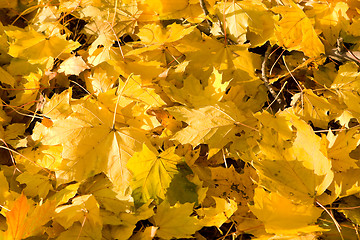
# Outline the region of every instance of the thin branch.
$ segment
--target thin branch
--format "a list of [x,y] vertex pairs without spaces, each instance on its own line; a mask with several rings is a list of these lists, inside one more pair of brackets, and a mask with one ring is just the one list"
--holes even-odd
[[206,17],[207,16],[209,15],[209,11],[208,11],[204,0],[200,0],[200,5]]
[[277,102],[276,98],[277,100],[279,96],[283,90],[287,83],[287,80],[283,85],[276,97],[269,105],[266,109],[267,111],[275,102],[276,100]]
[[206,28],[206,33],[204,30],[204,33],[208,35],[209,33],[210,35],[212,23],[209,19],[209,12],[206,6],[205,0],[200,0],[200,4],[201,8],[202,9],[205,16],[205,19],[207,26],[203,26]]
[[263,81],[265,85],[273,97],[278,103],[281,106],[283,106],[282,100],[278,97],[275,91],[270,84],[266,73],[266,68],[267,62],[269,58],[269,55],[271,51],[271,47],[270,44],[267,48],[261,67],[261,78]]

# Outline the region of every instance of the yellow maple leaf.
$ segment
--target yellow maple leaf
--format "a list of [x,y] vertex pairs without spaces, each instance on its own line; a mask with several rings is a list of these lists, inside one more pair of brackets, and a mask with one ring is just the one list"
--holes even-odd
[[215,226],[219,228],[221,227],[221,225],[227,221],[237,209],[237,203],[233,200],[230,199],[228,200],[222,198],[214,197],[216,203],[216,207],[212,208],[201,208],[196,211],[199,216],[204,218],[199,219],[199,224],[205,226]]
[[[216,14],[220,17],[218,18],[226,22],[222,24],[227,27],[226,33],[229,38],[235,42],[239,43],[243,43],[246,41],[246,37],[247,29],[249,25],[249,16],[244,10],[242,6],[239,2],[231,1],[233,2],[223,2],[216,5]],[[218,24],[214,24],[213,27],[212,32],[215,36],[224,31]]]
[[295,113],[299,116],[305,121],[311,121],[314,125],[314,126],[326,129],[328,127],[328,123],[338,115],[338,110],[334,106],[334,104],[332,104],[324,97],[319,96],[315,94],[311,89],[305,89],[300,93],[293,95],[291,104]]
[[68,203],[70,199],[74,198],[77,193],[80,183],[75,183],[67,185],[65,188],[64,188],[59,191],[56,191],[56,193],[48,198],[49,200],[53,200],[56,201],[58,207],[59,206]]
[[181,238],[188,238],[203,226],[199,225],[199,221],[196,217],[190,216],[193,212],[193,203],[177,204],[173,205],[175,206],[170,206],[168,202],[164,201],[157,207],[157,211],[150,221],[153,222],[154,226],[159,228],[156,232],[156,236],[164,239]]
[[184,57],[181,51],[177,50],[177,46],[176,42],[179,41],[194,31],[194,26],[186,27],[176,23],[169,25],[165,28],[160,25],[156,24],[148,24],[141,28],[138,34],[144,47],[135,49],[130,51],[126,53],[126,56],[135,57],[141,57],[142,60],[149,61],[156,61],[162,64],[163,66],[174,65],[182,61]]
[[290,6],[281,6],[272,8],[273,12],[281,14],[282,18],[279,22],[275,34],[280,45],[290,50],[296,50],[304,52],[305,55],[309,57],[317,57],[321,54],[326,52],[323,45],[316,33],[310,20],[299,6],[291,1],[289,1]]
[[265,5],[262,1],[242,1],[238,3],[241,7],[248,17],[248,22],[247,20],[248,25],[246,37],[248,41],[250,41],[251,46],[254,47],[263,45],[266,41],[270,41],[272,44],[275,40],[275,34],[274,36],[275,28],[275,23],[276,17]]
[[186,8],[188,6],[189,2],[188,0],[153,0],[145,2],[153,9],[161,14],[173,12],[182,10]]
[[25,195],[29,196],[34,197],[38,196],[43,199],[45,199],[50,190],[53,190],[51,179],[49,176],[45,176],[41,174],[34,174],[27,172],[25,172],[21,174],[15,179],[21,184],[26,184],[26,186],[23,190]]
[[194,31],[195,27],[185,27],[179,24],[174,23],[164,28],[157,24],[151,24],[143,26],[137,35],[140,37],[142,43],[149,45],[159,44],[170,43],[177,41]]
[[98,94],[98,100],[112,112],[116,109],[119,116],[118,117],[123,119],[123,122],[132,126],[148,130],[160,125],[156,118],[145,113],[152,107],[160,107],[166,104],[158,93],[156,87],[144,85],[140,76],[132,75],[125,82],[121,81],[117,89],[111,89],[106,92]]
[[10,104],[14,106],[18,106],[22,108],[27,109],[32,108],[30,107],[34,105],[36,99],[38,96],[40,85],[40,80],[42,76],[41,72],[37,73],[31,73],[27,76],[24,77],[23,81],[19,83],[19,87],[24,90],[20,90],[14,99],[10,101]]
[[89,67],[84,61],[81,56],[74,56],[67,58],[65,61],[60,64],[60,67],[58,71],[60,73],[64,72],[66,76],[67,75],[77,75],[77,76],[82,72],[87,69],[89,69]]
[[41,63],[45,61],[50,57],[55,58],[59,57],[63,53],[69,53],[80,46],[80,44],[71,40],[66,40],[64,36],[47,36],[34,30],[30,28],[28,31],[20,30],[12,30],[6,31],[6,34],[14,40],[10,44],[8,54],[14,57],[26,59],[32,63]]
[[166,70],[162,65],[161,67],[161,63],[157,61],[136,61],[126,58],[124,60],[118,61],[108,61],[111,65],[115,67],[116,71],[118,72],[126,78],[128,78],[133,75],[138,75],[142,78],[142,83],[147,84],[152,84],[154,79],[156,79],[160,74]]
[[[94,18],[93,22],[87,24],[87,31],[92,34],[96,33],[96,39],[92,43],[88,50],[89,56],[87,60],[88,63],[94,66],[110,60],[111,59],[117,59],[122,57],[122,49],[117,48],[113,47],[116,40],[117,42],[117,37],[114,33],[113,25],[107,21],[105,21],[100,17],[98,16]],[[102,15],[101,10],[97,9],[98,14]]]
[[15,87],[14,86],[16,82],[15,78],[8,72],[1,67],[0,68],[0,82],[6,84],[10,85],[11,87]]
[[[249,166],[245,166],[241,174],[237,172],[233,165],[228,168],[220,167],[213,167],[208,169],[211,171],[211,180],[206,184],[210,184],[209,185],[207,193],[208,198],[204,200],[203,206],[207,206],[209,203],[212,204],[213,200],[210,203],[209,198],[222,198],[226,197],[226,199],[232,200],[236,202],[236,210],[233,214],[231,219],[237,222],[237,226],[240,228],[251,228],[259,225],[259,221],[250,212],[247,204],[249,200],[253,198],[254,190],[257,185],[255,182],[257,178],[257,174],[253,167]],[[230,206],[230,202],[225,203]]]
[[245,115],[239,110],[236,107],[232,102],[228,102],[224,103],[220,102],[219,103],[192,109],[182,106],[171,107],[167,109],[177,120],[184,121],[188,124],[188,126],[176,133],[173,138],[184,144],[189,143],[195,146],[200,143],[204,143],[208,144],[210,148],[221,148],[230,141],[236,139],[236,134],[242,126],[240,123],[245,120]]
[[126,200],[120,200],[117,196],[117,192],[115,191],[113,183],[110,180],[105,174],[102,173],[89,178],[80,185],[78,189],[78,193],[82,195],[93,195],[99,204],[100,206],[113,213],[119,214],[122,212],[126,212],[130,211],[133,204]]
[[61,159],[62,146],[50,146],[40,145],[42,146],[37,146],[36,150],[30,147],[24,149],[18,154],[14,156],[16,162],[23,165],[26,169],[27,173],[33,174],[37,174],[41,170],[47,169],[51,171],[57,170],[61,164],[62,157]]
[[309,233],[317,231],[324,231],[324,229],[314,224],[323,211],[318,208],[312,203],[305,204],[292,202],[291,200],[275,192],[270,193],[259,187],[260,188],[255,189],[254,204],[249,206],[252,212],[263,222],[268,233],[283,234],[288,234]]
[[[91,99],[82,99],[71,105],[72,113],[65,118],[61,117],[52,119],[53,123],[52,127],[45,127],[41,124],[37,124],[34,130],[34,137],[41,141],[44,145],[62,145],[63,149],[62,155],[63,161],[57,170],[57,174],[61,178],[71,181],[71,179],[80,181],[101,172],[105,172],[113,182],[118,190],[125,194],[128,184],[130,178],[130,174],[126,167],[127,160],[131,157],[133,153],[140,150],[143,144],[149,141],[145,136],[145,132],[137,128],[129,127],[123,123],[113,122],[114,113],[110,112],[107,108],[98,102]],[[56,105],[62,108],[62,104]]]
[[[281,195],[300,200],[304,202],[312,202],[315,197],[323,193],[333,180],[334,174],[331,169],[331,162],[326,155],[326,145],[321,140],[313,131],[310,126],[303,121],[299,120],[296,116],[288,112],[283,112],[275,117],[270,116],[267,112],[255,115],[263,124],[261,131],[261,139],[259,143],[260,151],[257,159],[254,163],[255,167],[259,172],[261,184],[271,191],[279,192]],[[277,118],[280,121],[276,124],[272,125],[265,124],[270,121],[277,122]],[[292,126],[296,128],[296,131],[291,130]]]
[[70,102],[72,94],[72,88],[70,88],[58,94],[54,94],[50,100],[48,98],[44,106],[43,111],[43,115],[44,115],[50,119],[58,120],[63,119],[67,117],[73,112],[71,108]]
[[[201,8],[198,0],[153,0],[149,1],[142,1],[147,4],[139,4],[139,10],[143,11],[139,20],[142,21],[156,21],[160,18],[161,19],[169,19],[186,18],[190,22],[199,23],[203,21],[204,17],[202,8]],[[211,0],[209,3],[213,5],[215,1]],[[209,5],[206,3],[207,7]]]
[[360,101],[359,97],[360,87],[359,78],[360,80],[360,74],[357,69],[358,67],[355,63],[349,62],[344,65],[340,66],[338,73],[336,77],[332,83],[330,89],[335,92],[338,97],[339,101],[345,103],[348,108],[343,111],[348,111],[354,118],[360,119]]
[[313,16],[315,19],[315,24],[314,26],[316,30],[321,30],[326,40],[330,45],[335,46],[337,39],[340,35],[340,32],[345,30],[349,28],[349,18],[346,12],[348,11],[349,7],[347,3],[338,1],[340,2],[328,2],[316,3],[312,4],[313,8],[305,13],[309,16]]
[[148,219],[154,215],[153,205],[151,207],[150,202],[138,208],[137,208],[135,212],[128,210],[124,212],[119,213],[118,217],[114,219],[114,214],[111,212],[106,212],[102,211],[102,216],[104,220],[104,224],[110,224],[106,226],[110,228],[110,234],[113,239],[125,240],[129,239],[132,235],[138,221]]
[[[218,70],[220,74],[223,74],[223,82],[229,81],[232,79],[239,82],[248,84],[258,78],[253,69],[261,69],[261,60],[259,56],[246,50],[249,46],[245,44],[241,45],[225,45],[221,42],[207,36],[198,37],[197,36],[192,38],[184,39],[182,43],[177,45],[178,50],[186,55],[186,60],[190,61],[186,69],[199,79],[204,80],[211,74],[214,68]],[[251,87],[253,91],[254,86]],[[208,72],[208,75],[204,74]]]
[[225,94],[225,91],[230,82],[222,83],[222,76],[215,68],[206,85],[200,80],[191,75],[188,78],[184,79],[184,84],[183,88],[177,88],[172,84],[165,81],[161,83],[165,92],[170,96],[173,100],[183,104],[189,107],[200,107],[208,105],[214,104],[220,101]]
[[358,177],[360,173],[360,169],[358,168],[355,169],[351,168],[346,171],[337,173],[336,173],[334,177],[334,182],[333,186],[331,186],[330,190],[334,192],[335,197],[340,197],[340,198],[348,196],[359,193],[360,191],[360,182],[358,179]]
[[91,73],[84,76],[87,90],[91,93],[93,93],[97,95],[100,93],[106,92],[112,88],[117,80],[118,80],[119,72],[115,70],[115,68],[108,63],[106,62],[105,62],[91,68]]
[[89,238],[89,237],[97,239],[101,238],[101,233],[102,219],[100,215],[100,211],[99,206],[94,196],[90,195],[84,195],[73,198],[71,204],[60,206],[56,208],[54,216],[54,221],[64,227],[66,230],[60,233],[58,239],[64,239]]
[[90,195],[84,195],[82,196],[78,196],[72,199],[71,204],[57,207],[55,211],[56,213],[54,217],[54,220],[61,224],[66,229],[70,227],[76,222],[83,223],[84,219],[93,227],[98,227],[102,225],[99,206],[94,196]]
[[350,155],[353,150],[358,146],[359,136],[357,133],[358,128],[354,128],[347,131],[343,131],[339,132],[336,136],[330,130],[328,133],[327,138],[329,141],[328,152],[328,156],[332,162],[332,169],[337,172],[342,172],[352,168],[356,169],[359,168],[358,163],[359,159],[352,158]]
[[102,235],[101,226],[97,226],[95,227],[89,224],[85,221],[85,224],[79,223],[81,222],[76,222],[70,227],[64,231],[60,231],[56,232],[56,235],[58,240],[79,239],[101,239]]
[[177,172],[178,174],[177,164],[184,161],[183,158],[175,154],[175,146],[166,150],[158,155],[151,150],[144,144],[142,151],[134,154],[127,164],[128,169],[132,172],[133,178],[131,186],[133,190],[133,196],[136,202],[145,203],[150,199],[165,199],[165,195],[172,179]]

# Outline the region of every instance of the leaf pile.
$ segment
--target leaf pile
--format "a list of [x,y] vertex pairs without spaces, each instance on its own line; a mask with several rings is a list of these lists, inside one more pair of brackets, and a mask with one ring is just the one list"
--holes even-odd
[[103,0],[19,1],[1,0],[0,5],[0,201],[0,238],[5,239],[160,239],[185,238],[208,239],[359,239],[360,171],[360,75],[358,71],[360,42],[360,6],[357,1],[259,0],[252,1],[140,0],[109,1]]

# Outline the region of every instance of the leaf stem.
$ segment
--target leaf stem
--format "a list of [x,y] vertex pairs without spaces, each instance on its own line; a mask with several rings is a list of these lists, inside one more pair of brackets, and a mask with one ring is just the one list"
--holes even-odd
[[333,221],[336,227],[338,232],[339,232],[341,239],[344,240],[343,236],[341,232],[341,227],[337,221],[334,217],[332,213],[330,213],[330,211],[323,206],[317,199],[315,202],[315,203],[321,207],[330,217]]

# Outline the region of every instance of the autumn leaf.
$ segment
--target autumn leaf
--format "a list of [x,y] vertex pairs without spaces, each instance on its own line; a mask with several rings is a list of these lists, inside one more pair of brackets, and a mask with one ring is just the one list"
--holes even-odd
[[118,73],[113,66],[106,62],[104,62],[91,69],[91,73],[87,75],[87,74],[84,75],[85,79],[86,87],[90,93],[98,94],[101,93],[106,92],[112,88],[118,78]]
[[29,29],[28,31],[18,30],[12,30],[6,31],[6,34],[14,40],[10,45],[8,54],[14,57],[27,59],[33,63],[42,63],[50,57],[55,58],[59,57],[60,54],[65,53],[69,53],[73,50],[80,46],[80,44],[76,42],[72,41],[67,41],[64,36],[47,36],[41,33],[36,32],[34,29]]
[[347,63],[339,68],[338,74],[330,86],[331,90],[335,91],[338,95],[339,100],[345,103],[348,108],[347,109],[351,114],[354,118],[359,118],[360,111],[358,107],[359,101],[358,94],[360,85],[358,80],[360,76],[357,70],[357,65],[354,63]]
[[181,163],[177,165],[179,172],[174,175],[168,188],[166,192],[166,197],[169,203],[172,205],[176,204],[178,202],[182,204],[187,202],[194,203],[198,203],[200,198],[199,193],[201,193],[201,190],[208,190],[204,188],[200,188],[201,184],[197,178],[188,180],[193,174],[192,170],[184,163]]
[[[62,146],[41,145],[37,147],[37,151],[35,151],[31,148],[26,148],[21,151],[21,155],[14,156],[18,164],[22,164],[26,169],[28,174],[36,174],[45,169],[47,169],[51,171],[56,170],[60,167],[62,159],[61,156]],[[42,178],[41,176],[38,177]]]
[[332,104],[324,97],[319,96],[313,93],[313,90],[305,89],[302,93],[298,93],[293,96],[291,104],[293,107],[295,113],[299,116],[305,121],[310,121],[316,126],[323,128],[327,128],[328,122],[335,118],[338,114],[337,109],[334,109],[334,105]]
[[344,197],[359,193],[360,191],[360,187],[359,182],[357,177],[360,172],[360,168],[353,169],[351,168],[346,171],[335,174],[334,178],[334,182],[333,186],[328,187],[334,191],[335,198],[336,197]]
[[223,73],[223,82],[233,79],[242,82],[246,82],[257,78],[253,69],[256,68],[260,68],[261,63],[259,56],[247,51],[247,45],[233,45],[227,46],[216,40],[206,36],[199,39],[195,38],[191,39],[186,39],[177,49],[186,55],[186,59],[190,61],[187,70],[192,72],[191,73],[196,77],[200,79],[204,78],[206,71],[210,75],[214,68],[218,70],[220,74]]
[[105,174],[102,173],[89,178],[80,185],[78,189],[78,193],[84,195],[88,195],[90,194],[94,196],[100,206],[114,213],[118,214],[121,212],[125,212],[129,210],[131,206],[128,201],[123,201],[117,197],[117,192],[115,191],[113,183],[110,180]]
[[155,226],[159,228],[156,232],[156,236],[164,239],[179,238],[189,238],[194,233],[202,227],[196,217],[190,216],[193,211],[193,204],[189,203],[182,204],[178,204],[171,206],[165,201],[158,206],[156,214],[152,218],[151,220]]
[[6,84],[10,85],[10,86],[14,87],[16,81],[14,77],[9,73],[1,67],[0,68],[0,82]]
[[[47,201],[47,202],[32,209],[30,204],[28,200],[24,194],[21,194],[14,203],[12,208],[6,215],[8,223],[8,229],[5,233],[6,239],[23,239],[28,237],[33,236],[41,235],[44,231],[43,225],[50,221],[55,209],[54,202]],[[35,216],[38,221],[32,221]]]
[[201,225],[206,226],[214,226],[221,227],[222,224],[226,222],[237,209],[237,205],[235,201],[230,199],[228,201],[222,198],[220,198],[214,197],[216,204],[217,205],[213,208],[206,208],[197,210],[197,214],[201,217],[203,217],[199,222]]
[[317,231],[323,231],[324,229],[314,224],[316,220],[321,214],[322,210],[317,208],[312,204],[300,204],[293,202],[289,199],[275,192],[268,192],[261,188],[255,189],[254,204],[249,206],[251,210],[265,225],[266,231],[269,233],[284,234],[296,234],[299,232],[307,233]]
[[[300,200],[304,202],[310,201],[318,195],[322,194],[331,183],[333,179],[334,175],[331,169],[331,162],[326,156],[324,143],[321,140],[306,123],[298,119],[290,113],[284,112],[282,117],[280,113],[276,118],[265,112],[262,114],[257,114],[258,120],[267,122],[272,121],[276,122],[279,121],[276,125],[263,125],[262,131],[262,140],[258,143],[261,150],[256,161],[254,162],[255,168],[259,171],[261,184],[271,191],[279,192],[281,195]],[[294,132],[289,128],[292,124],[297,130]],[[278,145],[273,145],[275,139]],[[280,133],[275,133],[278,128]]]
[[335,45],[340,32],[350,27],[347,24],[348,17],[345,11],[348,11],[349,7],[346,2],[333,2],[328,5],[323,3],[315,4],[313,5],[313,9],[307,11],[307,15],[313,16],[315,19],[315,29],[321,30],[326,39],[331,45]]
[[[210,213],[212,208],[206,208],[209,212],[205,217],[206,221],[220,221],[222,218],[225,222],[225,215],[229,219],[229,214],[222,214],[218,211],[224,207],[228,207],[228,212],[234,211],[231,219],[237,222],[237,226],[240,228],[251,228],[259,225],[258,221],[249,210],[248,205],[248,201],[254,197],[254,190],[256,187],[257,175],[255,170],[251,167],[244,167],[243,171],[241,174],[237,172],[233,165],[227,168],[221,167],[213,167],[208,169],[211,171],[211,179],[204,185],[208,185],[207,198],[203,201],[203,206],[208,207],[213,205],[214,200],[221,202],[220,206],[216,205],[216,209]],[[207,215],[216,214],[215,219],[207,218]],[[235,201],[236,205],[231,205],[232,201]],[[226,196],[226,200],[222,199]],[[218,209],[221,205],[222,208]]]
[[316,57],[325,52],[324,47],[317,34],[310,20],[299,6],[291,1],[289,1],[289,6],[281,6],[272,8],[273,12],[281,14],[282,19],[278,23],[275,34],[280,45],[285,47],[290,50],[296,50],[303,51],[306,56],[311,57]]
[[290,239],[353,239],[357,237],[358,212],[360,131],[358,125],[360,117],[358,60],[360,15],[357,1],[286,1],[150,0],[127,0],[117,1],[83,0],[54,2],[44,0],[40,3],[28,0],[13,4],[6,0],[0,4],[0,206],[0,239],[169,239],[191,238],[202,239],[221,238]]
[[24,109],[28,109],[34,104],[28,104],[30,103],[34,103],[38,95],[39,90],[40,86],[40,80],[42,76],[41,72],[37,73],[30,73],[30,74],[26,76],[25,75],[23,80],[19,85],[20,89],[21,89],[14,99],[11,100],[10,104],[14,106],[18,106],[24,108]]
[[28,203],[27,204],[27,199],[25,195],[21,195],[17,200],[14,205],[13,208],[7,215],[9,226],[9,228],[7,232],[7,237],[13,239],[21,239],[24,237],[26,229],[25,223],[27,215],[28,210],[29,211],[30,207]]
[[[234,42],[243,43],[246,41],[246,34],[248,26],[248,22],[250,21],[248,14],[244,11],[242,7],[239,3],[234,1],[235,2],[225,2],[221,4],[217,4],[216,12],[220,19],[224,19],[223,25],[225,25],[227,29],[226,33]],[[214,25],[215,29],[212,29],[214,35],[218,35],[218,33],[223,31],[218,25]]]
[[225,103],[219,103],[198,108],[189,108],[180,106],[178,107],[173,107],[166,109],[178,120],[184,121],[189,125],[174,135],[174,138],[183,144],[189,143],[195,145],[199,143],[206,143],[212,148],[221,148],[228,142],[235,138],[235,135],[238,130],[238,125],[241,125],[241,122],[245,120],[244,114],[239,111],[231,102]]
[[69,58],[68,58],[63,62],[60,65],[60,67],[58,71],[60,73],[64,72],[66,76],[67,75],[78,75],[82,72],[87,69],[89,69],[89,67],[80,56],[73,56]]
[[83,223],[83,221],[87,221],[85,222],[91,225],[89,226],[96,227],[101,226],[101,219],[99,215],[100,213],[98,204],[94,196],[90,195],[85,195],[76,197],[72,201],[70,205],[60,206],[56,208],[56,214],[54,219],[59,223],[66,229],[72,226],[76,222]]
[[26,184],[26,186],[24,189],[24,193],[29,196],[35,197],[38,196],[41,198],[46,198],[46,197],[50,190],[54,190],[53,189],[51,182],[51,178],[50,180],[49,177],[39,174],[31,174],[27,172],[25,172],[23,173],[17,177],[17,182],[18,180],[20,184]]
[[110,216],[104,216],[104,224],[109,224],[105,226],[110,228],[112,238],[124,240],[128,239],[132,235],[138,221],[144,220],[148,219],[154,215],[153,206],[149,206],[150,202],[138,208],[134,211],[130,211],[128,210],[119,214],[116,219],[110,211]]
[[142,151],[135,153],[131,159],[129,159],[127,166],[133,175],[133,180],[131,184],[133,191],[133,196],[138,203],[146,203],[150,199],[160,200],[165,198],[166,191],[169,186],[172,179],[177,172],[178,174],[177,164],[183,161],[183,158],[175,154],[175,148],[170,148],[158,155],[151,150],[144,144]]
[[[72,105],[72,109],[73,113],[65,118],[53,119],[54,123],[52,127],[43,129],[40,124],[34,131],[40,131],[38,135],[42,143],[46,145],[63,145],[63,150],[62,154],[63,160],[61,165],[57,170],[60,178],[83,180],[103,171],[111,178],[118,188],[125,190],[127,188],[130,175],[126,167],[126,162],[138,148],[139,150],[143,143],[147,142],[144,133],[140,129],[132,128],[120,123],[113,127],[113,114],[103,106],[98,106],[93,100],[87,99]],[[41,131],[47,131],[47,136],[42,136]]]
[[343,203],[341,203],[339,207],[341,208],[344,207],[344,209],[341,209],[340,212],[344,213],[346,217],[351,219],[354,223],[359,223],[360,221],[360,214],[358,209],[350,209],[352,210],[347,209],[347,206],[358,206],[359,202],[359,198],[358,198],[355,196],[350,196],[348,197],[343,199]]
[[335,136],[330,130],[326,138],[329,140],[328,152],[328,156],[332,161],[332,167],[334,171],[339,172],[345,171],[351,168],[355,169],[359,168],[358,163],[357,165],[359,159],[355,159],[351,157],[351,153],[358,145],[358,140],[359,136],[355,135],[355,132],[357,132],[357,128],[355,128],[348,131],[344,131],[340,132]]
[[187,7],[188,3],[189,5],[188,1],[184,0],[169,1],[170,0],[151,0],[153,1],[148,1],[147,3],[153,10],[157,11],[162,14],[165,13],[173,12],[181,10]]
[[175,101],[183,104],[189,107],[199,107],[214,104],[221,100],[227,87],[230,83],[222,83],[222,76],[215,68],[212,73],[207,82],[207,86],[205,86],[201,83],[202,81],[191,75],[188,78],[184,79],[184,84],[183,88],[178,88],[172,84],[165,81],[164,80],[163,87],[166,93]]

